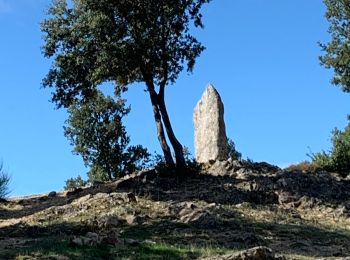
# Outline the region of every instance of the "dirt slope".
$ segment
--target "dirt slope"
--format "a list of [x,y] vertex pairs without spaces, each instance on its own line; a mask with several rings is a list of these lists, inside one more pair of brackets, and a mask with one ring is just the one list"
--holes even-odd
[[198,258],[215,259],[239,259],[233,257],[234,252],[260,246],[271,249],[277,257],[282,256],[288,259],[323,258],[343,258],[350,255],[350,182],[325,172],[308,172],[283,170],[265,163],[241,163],[228,161],[209,164],[199,173],[183,176],[152,170],[140,172],[114,182],[61,193],[54,192],[30,197],[14,198],[0,204],[0,259],[194,259]]

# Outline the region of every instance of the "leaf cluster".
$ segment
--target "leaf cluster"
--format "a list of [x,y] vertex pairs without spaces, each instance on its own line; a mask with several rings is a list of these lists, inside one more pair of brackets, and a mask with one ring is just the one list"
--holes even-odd
[[229,138],[227,138],[227,150],[228,158],[232,158],[234,160],[240,160],[242,159],[242,155],[238,150],[237,152],[235,144],[233,140]]
[[9,175],[3,169],[3,165],[4,164],[0,163],[0,199],[5,199],[9,194],[10,193],[9,188],[9,184],[11,179]]
[[321,48],[326,53],[320,57],[321,64],[327,68],[332,68],[334,71],[334,75],[331,82],[336,85],[341,86],[344,92],[350,92],[350,0],[323,0],[327,8],[326,17],[330,24],[329,31],[331,38],[330,42],[326,44],[320,44]]
[[329,171],[336,172],[342,175],[342,176],[346,176],[350,175],[350,116],[349,118],[349,122],[344,131],[342,131],[336,128],[333,130],[332,137],[332,147],[329,152],[321,151],[323,152],[315,153],[310,155],[313,163],[322,168]]
[[53,101],[60,107],[67,107],[75,101],[87,98],[95,94],[97,88],[102,82],[111,81],[116,82],[116,89],[122,89],[134,82],[151,81],[158,85],[164,86],[175,81],[186,65],[188,71],[192,71],[196,59],[204,49],[200,42],[188,32],[192,23],[197,27],[203,27],[200,10],[203,4],[210,2],[210,0],[121,0],[117,1],[103,0],[72,0],[70,5],[64,0],[55,0],[51,6],[48,18],[42,22],[41,27],[45,35],[45,43],[43,47],[44,56],[54,58],[52,66],[43,83],[44,87],[56,87],[53,96]]
[[84,103],[75,103],[69,107],[69,117],[64,128],[65,135],[74,147],[74,153],[81,155],[85,164],[91,168],[89,175],[90,180],[101,180],[99,181],[109,180],[127,174],[131,173],[142,166],[143,160],[147,160],[149,155],[146,149],[141,146],[129,146],[130,139],[122,122],[122,118],[131,110],[125,106],[125,101],[119,97],[115,101],[112,97],[104,96],[101,92],[97,92],[96,96]]
[[67,180],[65,182],[64,190],[72,190],[80,188],[86,186],[88,182],[84,180],[83,180],[81,176],[78,176],[74,178],[70,178]]

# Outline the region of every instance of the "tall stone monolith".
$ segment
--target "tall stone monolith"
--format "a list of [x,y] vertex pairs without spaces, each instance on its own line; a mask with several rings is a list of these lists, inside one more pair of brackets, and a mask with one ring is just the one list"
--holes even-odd
[[227,139],[224,118],[224,106],[219,94],[213,85],[209,84],[197,105],[194,111],[195,148],[196,160],[200,163],[205,163],[218,160],[227,160]]

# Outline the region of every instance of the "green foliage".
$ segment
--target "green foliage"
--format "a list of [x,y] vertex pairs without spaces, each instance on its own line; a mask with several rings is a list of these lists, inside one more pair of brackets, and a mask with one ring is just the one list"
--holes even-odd
[[53,58],[52,66],[43,82],[43,86],[54,88],[52,100],[59,107],[68,107],[77,102],[84,102],[96,93],[98,87],[105,82],[114,82],[116,92],[125,91],[130,84],[144,82],[150,97],[159,139],[167,163],[174,165],[173,159],[166,139],[165,132],[174,149],[177,165],[181,168],[185,162],[183,157],[181,144],[176,138],[171,125],[165,102],[165,86],[175,83],[181,71],[186,67],[188,72],[192,72],[196,59],[204,49],[201,43],[189,32],[192,25],[203,28],[202,20],[201,7],[211,0],[189,0],[183,1],[155,0],[125,0],[121,1],[101,0],[55,0],[49,10],[49,17],[41,23],[41,28],[45,35],[45,43],[43,47],[43,52],[46,57]]
[[[183,149],[184,158],[186,163],[186,167],[181,170],[184,172],[179,172],[179,174],[194,174],[200,172],[201,168],[201,166],[195,159],[189,150],[188,147],[184,146]],[[164,156],[161,155],[157,153],[155,153],[150,161],[149,166],[151,167],[155,167],[159,172],[164,173],[172,172],[175,170],[172,168],[168,166],[166,162]]]
[[129,112],[129,108],[125,108],[125,101],[119,97],[115,100],[111,97],[105,96],[99,91],[94,98],[90,98],[86,103],[74,103],[69,109],[69,116],[64,129],[65,135],[71,142],[74,147],[74,153],[81,155],[86,165],[90,167],[89,177],[91,181],[106,181],[132,172],[143,167],[147,160],[149,155],[146,149],[141,146],[129,146],[130,139],[122,122],[122,118]]
[[325,54],[320,58],[321,64],[328,68],[332,68],[335,72],[331,83],[342,87],[343,91],[350,92],[350,22],[350,0],[323,0],[327,8],[326,17],[330,24],[329,28],[329,32],[331,35],[331,39],[329,43],[320,45]]
[[97,165],[92,165],[88,173],[88,177],[90,182],[93,183],[97,181],[98,182],[107,182],[109,179],[108,173],[101,167]]
[[65,182],[64,190],[71,190],[83,187],[86,185],[87,185],[88,182],[82,179],[81,176],[78,176],[74,178],[70,178],[67,180]]
[[186,166],[185,173],[189,173],[193,174],[198,173],[201,171],[201,166],[196,160],[189,150],[188,147],[184,146],[183,150],[184,154],[184,157],[186,162]]
[[45,34],[45,44],[42,49],[45,56],[55,58],[52,67],[44,81],[44,86],[56,88],[52,99],[60,106],[69,107],[76,98],[87,97],[95,91],[95,87],[106,81],[115,81],[117,88],[124,87],[135,82],[143,82],[151,80],[158,84],[174,83],[186,62],[188,71],[192,71],[196,59],[205,48],[189,32],[191,20],[198,27],[203,27],[200,10],[201,6],[211,0],[168,1],[132,0],[117,1],[103,0],[73,0],[71,5],[68,5],[66,0],[55,0],[49,10],[49,18],[43,21],[41,25],[42,30]]
[[[194,244],[188,245],[169,243],[140,243],[136,245],[130,245],[126,243],[119,243],[114,246],[109,245],[106,243],[96,246],[89,246],[75,247],[70,244],[68,239],[64,237],[46,236],[47,237],[27,241],[26,247],[21,246],[6,247],[6,249],[0,251],[0,259],[14,259],[18,260],[33,259],[68,259],[77,260],[82,259],[86,260],[107,259],[171,259],[175,260],[204,258],[209,256],[227,253],[227,249],[206,245],[207,246]],[[136,240],[140,238],[137,236],[132,236]]]
[[0,163],[0,199],[5,199],[9,194],[9,184],[11,179],[9,175],[3,170],[3,165],[4,164]]
[[337,172],[343,176],[350,175],[350,117],[349,122],[344,131],[339,130],[337,128],[333,130],[332,142],[332,146],[331,151],[327,153],[324,151],[318,153],[312,154],[310,156],[313,162],[314,163],[325,170]]
[[242,158],[242,154],[236,150],[235,144],[233,140],[229,138],[227,140],[227,148],[228,158],[231,158],[235,160],[241,160]]

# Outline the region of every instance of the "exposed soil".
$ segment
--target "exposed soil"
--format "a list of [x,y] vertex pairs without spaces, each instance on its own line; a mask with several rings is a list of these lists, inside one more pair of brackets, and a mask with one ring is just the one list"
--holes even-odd
[[[120,244],[139,247],[149,244],[164,244],[172,246],[189,246],[205,248],[220,248],[220,254],[215,251],[206,253],[207,259],[233,259],[218,256],[235,251],[260,246],[272,249],[276,256],[283,256],[290,259],[317,258],[344,258],[350,255],[350,181],[326,172],[310,172],[281,170],[277,167],[264,163],[240,164],[236,162],[218,162],[206,166],[201,173],[182,175],[166,173],[155,170],[143,171],[123,178],[117,181],[65,192],[61,192],[11,199],[0,203],[0,259],[70,259],[75,257],[60,255],[51,258],[35,253],[33,247],[41,241],[47,239],[58,239],[68,246],[76,246],[87,241],[83,246],[107,245],[111,248]],[[177,258],[201,258],[205,255],[191,254]],[[120,259],[115,255],[109,255],[100,259]],[[88,232],[96,234],[97,238],[85,238]],[[18,258],[25,254],[27,258]],[[173,254],[170,258],[176,258]],[[126,258],[135,259],[131,256]]]

